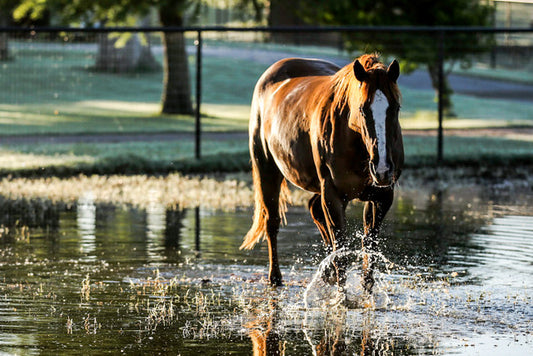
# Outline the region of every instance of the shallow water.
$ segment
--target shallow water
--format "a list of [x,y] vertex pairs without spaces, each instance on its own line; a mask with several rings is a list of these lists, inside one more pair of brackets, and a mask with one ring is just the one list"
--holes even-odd
[[[533,348],[533,195],[531,189],[515,191],[508,188],[485,190],[477,186],[440,191],[400,191],[389,214],[378,246],[381,254],[374,295],[371,299],[361,294],[359,283],[360,266],[356,260],[349,274],[347,296],[358,303],[330,303],[336,290],[314,279],[320,264],[327,257],[317,231],[305,209],[289,208],[288,225],[281,230],[279,240],[280,260],[286,286],[274,290],[266,284],[267,254],[265,244],[253,251],[239,251],[238,247],[251,222],[251,211],[223,212],[205,209],[167,210],[155,204],[144,210],[95,205],[89,193],[74,206],[38,201],[0,201],[0,353],[17,354],[127,353],[214,354],[256,354],[288,355],[357,354],[532,355]],[[360,231],[361,205],[353,205],[348,211],[354,236]]]

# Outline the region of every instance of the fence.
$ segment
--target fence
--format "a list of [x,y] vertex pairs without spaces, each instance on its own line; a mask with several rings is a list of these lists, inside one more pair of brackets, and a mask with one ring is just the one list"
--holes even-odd
[[[131,110],[126,103],[147,104],[153,111],[161,91],[156,82],[163,86],[168,84],[158,70],[151,71],[153,65],[157,67],[165,56],[166,48],[155,34],[185,34],[186,48],[194,50],[195,61],[190,71],[194,73],[194,108],[195,158],[201,157],[202,115],[204,105],[224,103],[225,98],[230,98],[225,104],[246,106],[243,97],[251,95],[253,84],[263,69],[279,57],[294,55],[321,57],[345,63],[355,55],[350,46],[359,48],[366,42],[369,50],[381,50],[385,53],[396,53],[401,62],[403,57],[413,58],[430,63],[430,82],[419,73],[407,77],[406,82],[414,88],[408,99],[420,106],[420,110],[408,112],[413,122],[432,111],[432,86],[437,88],[437,108],[435,117],[437,134],[436,161],[443,161],[443,122],[446,108],[447,90],[445,79],[451,63],[461,57],[488,72],[493,68],[492,78],[504,73],[511,73],[518,88],[507,89],[500,82],[490,82],[503,90],[501,98],[513,101],[494,108],[498,112],[508,112],[507,107],[525,105],[525,109],[501,118],[513,126],[529,126],[531,117],[533,64],[532,56],[533,40],[533,28],[377,27],[337,26],[333,27],[258,27],[248,28],[202,27],[166,28],[158,27],[134,27],[89,29],[67,28],[0,28],[0,58],[5,57],[2,67],[0,110],[11,117],[44,114],[49,117],[70,109],[76,116],[81,114],[66,106],[56,110],[51,103],[55,100],[62,105],[92,106],[86,110],[102,111],[113,102],[123,102],[126,111]],[[486,91],[487,81],[474,81],[457,91],[488,99],[497,95],[498,89]],[[105,84],[89,78],[100,77],[105,70],[115,72],[111,83]],[[210,60],[209,66],[218,59],[229,62],[225,67],[220,65],[206,73],[206,58]],[[477,70],[459,67],[458,71],[474,79],[481,75]],[[42,102],[41,106],[23,113],[17,112],[17,106],[34,106],[34,101]],[[112,84],[121,81],[127,99],[118,100],[119,92]],[[40,118],[28,125],[37,130],[31,132],[44,133],[37,125],[47,126]],[[42,68],[32,69],[37,59],[48,66],[46,70]],[[468,100],[461,107],[485,106]],[[59,77],[47,76],[53,69],[64,72]],[[89,132],[105,131],[105,126],[97,130],[97,119]],[[86,70],[83,75],[68,73],[81,68]],[[513,35],[520,35],[520,44],[513,44]],[[245,67],[252,62],[260,62],[253,70]],[[254,72],[244,79],[241,70]],[[25,55],[33,51],[34,59],[26,59]],[[142,82],[142,76],[149,76],[154,80]],[[139,91],[143,91],[147,96],[139,101]],[[529,38],[529,45],[524,45],[524,37]],[[465,119],[475,119],[478,112]],[[179,126],[171,126],[170,130],[179,130]],[[18,71],[18,77],[9,77]],[[133,84],[132,78],[141,80]],[[425,90],[424,95],[416,90]],[[249,80],[245,86],[242,80]],[[91,100],[90,104],[82,103]]]

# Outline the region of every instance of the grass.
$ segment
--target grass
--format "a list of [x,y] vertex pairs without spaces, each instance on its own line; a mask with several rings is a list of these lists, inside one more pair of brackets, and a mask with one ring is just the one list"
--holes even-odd
[[[162,132],[192,130],[193,122],[191,118],[178,115],[163,115],[159,114],[162,85],[162,73],[108,74],[91,71],[96,55],[95,47],[72,44],[63,46],[25,43],[14,43],[12,52],[14,60],[0,64],[0,124],[2,128],[0,135],[66,133],[141,132],[151,131]],[[203,61],[203,88],[202,92],[203,130],[245,130],[253,88],[257,79],[268,65],[247,57],[241,53],[234,57],[204,56]],[[476,98],[462,95],[455,95],[453,100],[458,118],[447,122],[448,127],[533,125],[530,115],[533,111],[533,105],[528,103],[518,103],[501,100]],[[431,128],[436,126],[436,110],[434,91],[403,88],[403,100],[402,119],[405,128]],[[280,47],[276,50],[291,52],[301,56],[302,48]],[[194,57],[190,56],[191,78],[195,77]],[[331,55],[339,55],[337,51],[332,51]]]
[[[443,145],[444,149],[444,158],[445,162],[448,166],[465,165],[477,165],[481,164],[488,165],[500,165],[511,164],[515,162],[533,163],[533,140],[523,140],[494,137],[471,137],[445,136]],[[404,138],[404,143],[407,166],[416,168],[420,166],[432,166],[436,165],[436,149],[437,143],[435,137],[421,136],[408,136]]]
[[[159,114],[160,104],[162,73],[108,74],[91,71],[96,55],[94,46],[70,44],[64,45],[35,44],[18,42],[12,44],[14,60],[0,63],[0,135],[49,134],[90,134],[144,132],[180,132],[194,130],[194,119],[189,116]],[[83,144],[22,144],[0,145],[0,175],[59,175],[64,176],[82,173],[163,173],[174,171],[195,172],[249,170],[247,143],[243,140],[224,142],[202,142],[203,161],[193,160],[193,141],[167,142],[141,142]],[[269,65],[242,57],[243,51],[240,56],[228,57],[206,56],[203,60],[202,127],[203,131],[241,131],[246,129],[251,95],[256,79]],[[533,104],[501,100],[476,98],[462,95],[454,95],[454,103],[458,118],[446,120],[445,128],[499,127],[504,126],[533,126]],[[487,162],[511,160],[523,161],[531,158],[533,142],[518,139],[445,137],[445,158],[450,162],[462,163],[483,160]],[[437,126],[433,91],[407,89],[403,90],[402,127],[408,129],[429,129]],[[424,164],[434,164],[436,141],[431,137],[405,137],[406,163],[412,167]],[[288,47],[262,46],[263,50],[292,51]],[[309,49],[318,55],[339,55],[336,51],[324,53],[317,49]],[[191,77],[194,78],[194,57],[190,57]],[[298,55],[302,54],[302,48],[292,49]],[[217,46],[216,42],[207,45]]]
[[[147,173],[151,174],[175,172],[194,173],[249,171],[251,166],[246,139],[211,142],[202,142],[202,160],[195,160],[193,156],[194,149],[192,141],[160,142],[139,142],[82,144],[47,144],[35,145],[29,144],[13,145],[8,148],[0,148],[0,176],[71,176],[79,174],[138,174]],[[533,140],[512,139],[495,137],[469,137],[447,136],[444,143],[444,152],[445,164],[450,167],[461,165],[495,165],[532,164]],[[404,142],[407,167],[436,166],[436,138],[429,136],[404,136]]]
[[81,175],[63,179],[55,177],[42,177],[34,179],[21,178],[7,179],[0,180],[0,187],[6,199],[25,201],[36,199],[44,199],[50,202],[63,202],[67,204],[76,204],[79,200],[89,193],[96,203],[109,203],[147,208],[156,203],[168,207],[177,207],[181,209],[199,206],[208,207],[215,209],[234,209],[238,207],[249,206],[253,198],[253,192],[249,183],[248,175],[220,180],[210,177],[189,177],[178,174],[170,174],[164,177],[137,175],[130,176],[122,175],[103,176],[97,175],[89,176]]
[[[218,210],[232,210],[250,207],[253,203],[253,192],[250,173],[230,173],[222,175],[207,174],[199,175],[184,175],[180,173],[170,173],[163,176],[140,174],[132,175],[118,171],[111,175],[92,175],[78,174],[67,177],[50,176],[46,177],[40,174],[36,177],[12,177],[0,179],[0,202],[4,199],[22,203],[34,200],[40,204],[59,203],[73,206],[89,196],[96,203],[130,206],[147,209],[156,205],[174,209],[186,209],[200,206],[206,208]],[[529,191],[533,183],[533,165],[511,164],[517,160],[507,160],[504,165],[494,167],[476,166],[468,164],[450,169],[434,168],[426,166],[409,166],[402,175],[399,182],[400,189],[443,189],[449,186],[472,186],[472,183],[482,183],[477,187],[488,187],[505,186]],[[298,189],[292,189],[291,205],[306,206],[311,194]],[[221,161],[217,155],[215,162]],[[0,238],[3,233],[0,227]]]
[[530,84],[533,82],[533,73],[530,71],[519,69],[512,70],[508,69],[497,68],[491,68],[487,65],[482,63],[475,63],[472,67],[463,69],[459,65],[458,68],[454,68],[454,73],[465,75],[475,76],[476,77],[487,78],[496,80],[511,81],[519,83]]
[[[0,67],[0,124],[2,128],[0,135],[78,133],[89,134],[106,132],[152,132],[191,131],[195,125],[192,117],[179,115],[164,115],[160,113],[160,102],[162,86],[162,73],[141,73],[122,75],[93,72],[91,68],[95,60],[95,54],[81,49],[63,49],[55,47],[49,50],[18,49],[14,48],[14,61],[4,62]],[[264,66],[255,67],[248,65],[243,61],[223,61],[205,58],[204,77],[210,79],[204,92],[203,130],[232,130],[245,128],[251,94],[256,78]],[[250,69],[241,73],[248,80],[236,81],[228,85],[231,66]],[[190,57],[193,70],[194,57]]]

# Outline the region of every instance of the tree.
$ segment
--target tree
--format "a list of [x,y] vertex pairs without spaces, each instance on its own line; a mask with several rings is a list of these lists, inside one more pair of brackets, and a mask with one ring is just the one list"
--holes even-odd
[[[0,35],[0,61],[4,61],[9,59],[8,33],[6,32],[1,32]],[[0,27],[3,27],[8,25],[9,19],[9,14],[8,12],[6,13],[4,9],[3,11],[2,3],[0,1]]]
[[[193,110],[190,97],[190,78],[185,43],[184,32],[163,32],[164,58],[164,65],[165,71],[163,96],[162,101],[162,111],[165,113],[177,113],[192,114]],[[159,1],[159,19],[162,25],[166,27],[175,26],[183,26],[184,17],[184,13],[188,5],[186,0],[175,1],[171,0]]]
[[[11,13],[16,5],[13,0],[0,0],[0,27],[5,27],[9,25],[11,21]],[[10,59],[9,47],[8,43],[9,41],[9,37],[7,32],[0,32],[0,61],[5,61]]]
[[[306,23],[336,25],[405,26],[485,26],[490,24],[493,8],[477,0],[360,0],[356,2],[349,0],[297,0],[299,4],[292,7],[298,10],[298,14]],[[436,91],[438,87],[438,56],[439,52],[438,43],[439,39],[431,35],[391,33],[365,33],[359,36],[351,34],[344,37],[348,49],[374,50],[387,54],[394,54],[403,59],[404,69],[412,70],[420,65],[426,65],[432,82],[433,87]],[[445,60],[468,60],[470,55],[485,51],[492,42],[492,36],[472,33],[457,33],[447,35],[444,48]],[[452,91],[445,76],[444,89],[444,108],[450,115],[452,110],[451,95]]]
[[[23,16],[27,14],[37,17],[42,13],[43,9],[47,8],[59,14],[66,22],[83,20],[91,22],[101,21],[109,25],[116,25],[123,24],[133,17],[142,18],[148,14],[152,8],[157,10],[162,27],[179,27],[183,25],[185,11],[193,2],[189,0],[93,0],[89,1],[55,0],[21,0],[21,4],[15,10],[15,16]],[[164,77],[162,99],[162,112],[169,114],[193,114],[191,98],[190,78],[187,55],[185,49],[185,40],[183,32],[163,32],[164,56]]]

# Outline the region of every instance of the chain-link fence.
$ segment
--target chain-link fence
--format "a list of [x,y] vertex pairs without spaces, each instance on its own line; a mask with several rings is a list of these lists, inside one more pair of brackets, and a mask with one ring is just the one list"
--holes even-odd
[[[72,29],[68,28],[21,29],[9,28],[0,29],[0,136],[3,161],[1,169],[65,163],[78,164],[109,159],[115,153],[168,163],[168,170],[178,160],[194,156],[230,154],[246,151],[247,118],[254,84],[263,71],[276,61],[288,57],[309,57],[327,59],[342,66],[364,52],[380,52],[384,62],[397,58],[403,66],[399,82],[403,98],[401,119],[406,138],[407,155],[426,162],[459,157],[474,141],[480,157],[507,151],[524,158],[532,151],[533,103],[533,29],[443,28],[374,28],[342,27],[320,28],[242,28],[201,27],[195,28],[173,28]],[[27,157],[37,158],[35,162],[23,164]]]

